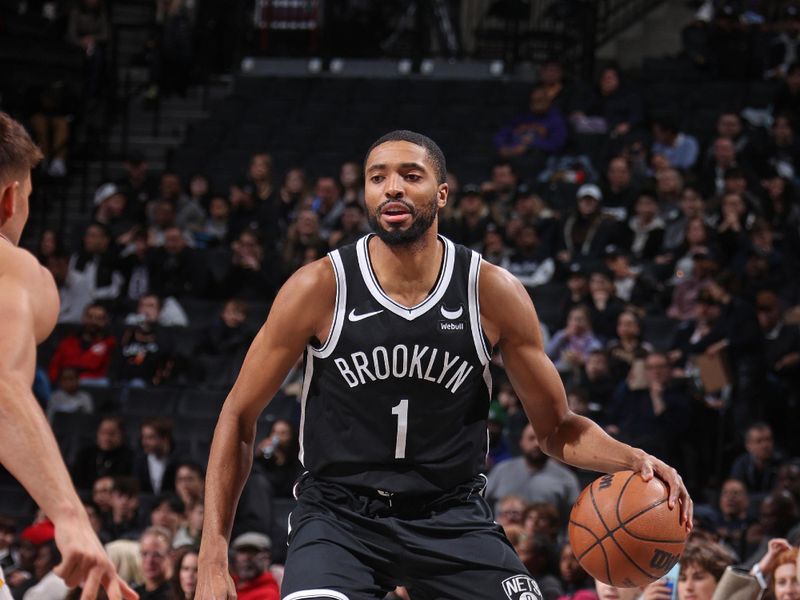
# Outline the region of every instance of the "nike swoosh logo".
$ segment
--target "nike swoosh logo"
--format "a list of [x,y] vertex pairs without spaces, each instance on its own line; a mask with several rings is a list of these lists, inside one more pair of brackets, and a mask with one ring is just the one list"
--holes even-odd
[[348,315],[348,320],[352,322],[357,322],[362,320],[376,315],[383,312],[383,309],[377,311],[360,314],[356,314],[355,309],[352,309]]
[[449,320],[453,320],[457,319],[461,317],[463,313],[463,306],[458,309],[459,310],[454,311],[450,311],[441,306],[440,310],[442,315]]

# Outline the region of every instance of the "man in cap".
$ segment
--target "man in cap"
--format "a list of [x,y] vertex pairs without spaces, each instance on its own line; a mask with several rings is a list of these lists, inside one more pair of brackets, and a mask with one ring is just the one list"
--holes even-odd
[[577,205],[574,211],[566,218],[563,230],[562,249],[557,257],[563,262],[568,262],[572,260],[583,261],[602,258],[604,249],[612,240],[617,228],[616,220],[602,212],[602,192],[596,184],[583,184],[576,193]]
[[271,541],[269,537],[261,533],[255,532],[247,532],[236,537],[231,546],[234,553],[234,579],[238,600],[279,600],[279,585],[269,570],[271,559]]

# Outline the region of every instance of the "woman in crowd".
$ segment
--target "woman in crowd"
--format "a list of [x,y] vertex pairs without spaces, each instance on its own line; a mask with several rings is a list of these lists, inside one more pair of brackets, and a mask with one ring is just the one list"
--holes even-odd
[[170,580],[170,600],[193,600],[196,591],[197,583],[197,569],[198,551],[193,547],[189,546],[180,548],[176,551],[173,565],[173,574]]

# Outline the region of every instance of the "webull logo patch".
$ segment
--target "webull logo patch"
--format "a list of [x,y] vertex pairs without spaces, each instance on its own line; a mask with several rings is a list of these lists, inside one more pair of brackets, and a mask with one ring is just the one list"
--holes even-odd
[[440,331],[445,332],[451,332],[462,331],[465,329],[465,325],[463,321],[461,322],[441,321],[441,319],[438,323],[438,327]]

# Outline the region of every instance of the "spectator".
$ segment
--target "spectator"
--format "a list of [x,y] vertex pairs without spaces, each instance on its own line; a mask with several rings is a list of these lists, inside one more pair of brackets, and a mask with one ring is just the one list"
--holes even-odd
[[696,163],[699,152],[699,146],[697,140],[692,136],[681,132],[673,119],[668,117],[661,117],[653,121],[652,130],[654,141],[651,149],[651,153],[663,155],[672,167],[686,171],[690,170]]
[[126,209],[128,201],[127,197],[119,187],[112,183],[106,183],[98,188],[94,196],[94,210],[92,221],[104,225],[114,243],[119,247],[123,247],[131,241],[135,232],[139,229],[138,225],[130,218],[129,213]]
[[511,249],[506,246],[504,240],[502,233],[494,224],[490,224],[487,228],[484,237],[481,252],[483,260],[500,267],[507,268],[509,259],[511,254]]
[[597,596],[594,592],[594,582],[579,563],[572,550],[571,546],[567,543],[562,546],[559,558],[559,571],[560,579],[564,586],[565,595],[562,595],[558,600],[597,600]]
[[545,539],[549,543],[554,545],[558,539],[560,522],[558,510],[554,505],[547,503],[539,502],[528,505],[523,516],[523,526],[525,531],[531,538],[538,537]]
[[641,382],[634,380],[634,370],[627,380],[618,387],[607,413],[607,431],[622,440],[657,455],[666,457],[674,455],[676,444],[687,430],[690,423],[690,400],[684,392],[673,384],[667,357],[663,354],[653,352],[645,360],[645,377]]
[[201,241],[200,246],[211,247],[217,247],[222,245],[228,241],[230,214],[231,213],[230,204],[227,198],[221,195],[212,195],[208,204],[208,216],[202,229],[195,234],[195,242]]
[[609,356],[605,350],[598,349],[590,352],[577,383],[577,389],[582,389],[586,391],[586,398],[589,410],[594,413],[602,412],[609,404],[619,380],[611,376]]
[[234,539],[231,545],[234,555],[233,568],[238,600],[279,600],[279,586],[269,569],[271,558],[271,541],[266,535],[255,532],[247,532]]
[[286,230],[295,213],[299,210],[310,207],[312,201],[312,197],[308,189],[305,173],[302,168],[296,167],[288,170],[284,177],[284,182],[279,192],[279,215],[282,232],[285,235]]
[[[681,191],[678,209],[663,212],[666,222],[664,237],[663,250],[674,258],[679,249],[686,241],[687,226],[690,219],[699,219],[704,223],[705,205],[704,199],[695,186],[687,185]],[[656,262],[660,262],[657,256]]]
[[[796,600],[800,599],[800,580],[798,577],[798,548],[790,548],[783,551],[775,558],[771,571],[771,580],[770,591],[775,600]],[[767,573],[767,568],[763,570]]]
[[[518,173],[513,163],[506,159],[502,159],[495,162],[492,167],[490,180],[482,183],[480,187],[486,203],[499,212],[504,214],[508,212],[513,205],[515,200],[519,181]],[[462,188],[461,192],[463,196],[464,190]]]
[[185,327],[189,325],[188,318],[182,307],[175,299],[170,297],[163,301],[160,297],[154,294],[144,294],[138,299],[136,312],[128,314],[125,319],[126,325],[136,325],[145,323],[151,326],[176,327]]
[[618,314],[616,322],[616,338],[608,342],[606,348],[609,358],[609,368],[614,379],[621,381],[626,379],[633,365],[639,361],[644,362],[647,356],[654,351],[652,347],[648,342],[643,342],[641,338],[641,324],[638,316],[633,311],[625,310]]
[[[680,570],[677,588],[677,597],[682,600],[693,598],[700,600],[711,600],[718,583],[726,569],[734,560],[733,555],[726,549],[715,542],[700,538],[688,543],[680,559]],[[659,580],[645,588],[644,598],[656,598],[655,593],[667,594],[661,597],[667,597],[671,592],[663,581]]]
[[566,115],[571,112],[574,99],[574,93],[573,86],[565,81],[563,65],[558,59],[552,58],[548,58],[540,65],[538,74],[539,76],[538,87],[546,93],[547,97],[554,106],[558,107],[562,114]]
[[87,97],[93,99],[102,95],[103,77],[105,70],[105,53],[109,35],[109,23],[106,8],[102,0],[82,0],[70,10],[67,27],[67,41],[83,50],[85,66],[85,90]]
[[226,295],[237,296],[247,300],[255,300],[266,301],[272,298],[275,292],[275,284],[273,277],[270,258],[265,252],[262,239],[258,231],[249,229],[241,232],[238,237],[231,245],[230,263],[226,274],[220,286]]
[[205,475],[203,469],[199,464],[192,462],[182,462],[176,467],[175,486],[175,492],[184,504],[186,514],[193,510],[195,506],[203,504]]
[[[680,276],[673,290],[672,301],[667,310],[667,317],[681,321],[687,321],[695,317],[697,313],[697,305],[700,293],[710,284],[718,268],[718,263],[708,248],[703,246],[694,246],[690,255],[679,260],[676,269],[676,279]],[[706,230],[700,219],[693,219],[687,226],[687,240],[690,245]]]
[[[148,213],[147,243],[150,248],[160,248],[164,246],[167,230],[178,227],[175,208],[174,204],[168,200],[164,199],[158,199],[150,203]],[[178,228],[184,238],[188,240],[188,237],[181,228]]]
[[740,557],[747,557],[753,549],[748,547],[747,533],[753,522],[748,513],[750,501],[745,483],[737,479],[728,479],[723,484],[720,492],[718,514],[719,518],[716,529],[720,542],[727,544]]
[[627,90],[621,85],[619,70],[614,67],[607,67],[601,71],[598,88],[581,109],[571,115],[571,120],[578,131],[586,130],[586,117],[594,117],[598,123],[589,130],[598,133],[607,133],[612,139],[625,136],[639,125],[642,121],[642,104],[639,95],[631,90]]
[[207,176],[202,173],[195,173],[190,177],[189,184],[188,195],[192,202],[206,209],[208,208],[210,201],[211,193],[211,184]]
[[595,580],[595,589],[597,594],[598,600],[638,600],[640,597],[640,588],[634,587],[620,588],[609,585],[598,580]]
[[557,461],[551,459],[542,451],[532,426],[527,425],[520,441],[521,456],[501,462],[489,473],[486,491],[487,498],[497,512],[497,501],[511,495],[519,496],[529,503],[540,502],[547,502],[557,507],[561,517],[565,522],[572,504],[578,496],[578,478],[566,467]]
[[339,184],[342,191],[342,199],[346,205],[354,204],[363,207],[364,203],[363,192],[363,180],[360,162],[356,161],[347,161],[341,164],[339,175]]
[[507,269],[512,274],[527,288],[531,288],[548,283],[551,279],[555,271],[555,265],[550,253],[543,245],[538,232],[535,226],[526,224],[522,226],[515,237],[514,249],[508,260]]
[[791,115],[796,122],[800,117],[800,87],[800,61],[797,60],[788,67],[784,81],[776,94],[772,104],[773,108],[773,114],[777,115],[785,113]]
[[[773,290],[762,290],[756,294],[756,308],[759,325],[763,336],[764,354],[767,369],[770,397],[774,399],[767,408],[773,422],[783,424],[790,423],[792,419],[786,408],[795,405],[800,387],[800,326],[784,322],[781,300]],[[789,437],[794,436],[793,427],[784,428],[784,434]]]
[[467,184],[462,189],[455,215],[445,223],[443,223],[443,233],[455,242],[472,248],[477,249],[483,239],[488,226],[492,221],[489,211],[482,193],[478,186],[471,184]]
[[774,487],[776,481],[777,471],[781,461],[781,455],[776,451],[771,427],[764,422],[756,422],[749,426],[745,433],[745,446],[746,452],[738,456],[731,468],[730,477],[742,481],[751,494],[765,494],[770,492]]
[[205,293],[207,275],[203,268],[203,262],[198,259],[194,250],[188,246],[181,230],[176,227],[170,227],[164,231],[164,247],[153,249],[148,258],[149,282],[149,290],[163,298],[174,297],[179,300],[186,296],[198,297]]
[[148,234],[144,231],[139,231],[134,234],[132,241],[121,251],[119,265],[121,271],[124,275],[125,281],[121,297],[127,304],[131,301],[138,302],[139,298],[150,291],[152,277],[150,263],[151,251],[148,245]]
[[105,521],[103,528],[112,540],[123,539],[137,539],[142,531],[139,511],[140,502],[139,491],[139,484],[136,478],[126,476],[115,477],[111,495],[111,510]]
[[654,173],[655,183],[655,194],[660,210],[661,214],[667,214],[678,207],[684,187],[684,179],[680,172],[674,168],[666,166]]
[[535,87],[531,93],[530,98],[529,111],[514,118],[511,123],[499,131],[494,138],[494,145],[497,152],[503,158],[521,161],[526,167],[543,166],[547,156],[558,154],[564,147],[567,137],[567,129],[566,122],[559,108],[553,104],[546,89],[542,87]]
[[283,267],[283,276],[287,277],[304,264],[307,253],[311,251],[321,254],[326,251],[327,245],[320,228],[318,215],[312,210],[306,208],[298,214],[296,222],[291,225],[288,230],[282,253]]
[[800,151],[800,140],[796,134],[796,119],[786,113],[781,113],[776,115],[773,125],[769,132],[769,137],[765,146],[761,151],[764,158],[763,171],[773,170],[782,177],[792,180],[797,180],[800,175],[800,159],[797,155]]
[[790,531],[796,526],[798,515],[798,506],[790,492],[775,492],[763,498],[759,507],[758,521],[751,529],[749,538],[757,545],[756,549],[745,562],[746,566],[751,566],[762,556],[767,552],[770,539],[775,538],[787,538]]
[[178,227],[183,231],[197,231],[201,229],[206,218],[205,210],[200,204],[198,200],[185,194],[180,177],[177,173],[166,171],[161,174],[159,190],[161,203],[166,202],[172,207],[175,217],[174,225]]
[[158,194],[158,179],[148,171],[148,164],[144,153],[138,150],[130,150],[124,160],[125,175],[114,182],[126,195],[130,201],[126,209],[133,220],[137,222],[144,222],[145,207],[150,200],[156,198]]
[[116,380],[132,387],[141,387],[160,386],[171,380],[174,376],[176,362],[174,357],[170,340],[161,328],[146,321],[127,327],[121,337],[119,345],[118,363],[115,369]]
[[661,311],[661,295],[665,287],[650,274],[649,270],[640,265],[632,266],[629,254],[623,249],[612,244],[605,247],[605,266],[611,274],[612,281],[616,295],[622,301],[633,307],[642,314],[648,311]]
[[559,325],[565,324],[570,310],[576,306],[581,305],[588,305],[590,300],[589,285],[589,276],[585,268],[579,262],[575,262],[568,265],[566,275],[567,279],[566,283],[567,291],[568,292],[562,303],[561,312],[559,319]]
[[61,370],[58,382],[58,389],[51,394],[47,409],[48,420],[52,423],[56,413],[72,413],[77,412],[90,413],[94,410],[92,398],[87,391],[79,389],[79,379],[77,369],[66,367]]
[[523,518],[526,508],[526,503],[524,499],[518,496],[510,495],[504,497],[498,502],[496,512],[496,517],[495,521],[505,529],[511,526],[521,527],[523,523]]
[[72,467],[72,473],[75,484],[78,489],[92,489],[94,483],[101,478],[131,475],[133,471],[133,453],[126,443],[124,426],[121,417],[115,416],[103,416],[99,422],[94,443],[81,448]]
[[138,592],[140,600],[170,600],[170,559],[171,537],[168,531],[161,527],[149,527],[142,534],[139,540],[142,560],[142,571],[145,583],[134,587],[134,591]]
[[166,417],[151,417],[142,422],[140,433],[141,450],[134,463],[134,474],[138,479],[142,492],[158,494],[165,492],[174,492],[177,463],[174,454],[173,421]]
[[173,562],[172,575],[170,579],[170,591],[169,600],[193,600],[195,596],[197,584],[198,554],[197,550],[190,546],[181,548],[176,552]]
[[59,380],[62,369],[69,367],[77,370],[81,384],[86,385],[107,385],[111,354],[117,343],[115,338],[106,333],[109,321],[108,311],[104,306],[95,303],[87,306],[84,312],[81,329],[75,334],[69,335],[60,341],[57,347],[48,367],[48,374],[52,383]]
[[578,369],[584,364],[590,352],[602,348],[602,344],[592,331],[589,310],[584,306],[576,306],[571,309],[568,316],[566,327],[555,334],[548,343],[546,349],[547,354],[554,363],[560,372],[564,373]]
[[71,256],[69,270],[81,274],[91,284],[92,296],[93,300],[112,300],[119,297],[124,281],[111,245],[111,237],[107,227],[99,223],[90,223],[84,233],[81,251]]
[[612,281],[610,272],[599,267],[591,273],[589,280],[589,288],[590,294],[588,306],[592,330],[601,342],[606,342],[615,337],[617,319],[626,307],[621,299],[617,297],[615,287]]
[[636,261],[652,261],[661,250],[665,233],[665,223],[659,215],[659,207],[653,191],[644,190],[639,193],[634,205],[633,214],[622,231],[621,239],[621,245],[629,249],[631,254]]
[[762,182],[762,192],[760,201],[763,211],[763,215],[774,231],[776,244],[786,252],[790,245],[792,238],[796,236],[795,232],[800,231],[800,208],[796,201],[795,191],[791,183],[787,178],[779,176],[776,172],[770,172]]
[[[750,139],[744,127],[739,113],[733,110],[723,110],[719,115],[716,122],[716,132],[718,137],[722,137],[730,139],[734,144],[734,149],[737,156],[746,157],[748,154]],[[712,155],[712,148],[710,147],[707,152],[706,159],[710,159]]]
[[344,210],[344,204],[338,184],[334,177],[318,177],[315,187],[315,194],[310,207],[317,215],[319,219],[320,234],[323,239],[328,239],[341,217]]
[[718,137],[713,141],[711,157],[699,174],[699,183],[704,196],[709,197],[721,194],[724,190],[724,176],[726,171],[731,168],[738,166],[736,152],[736,148],[733,141],[727,137]]
[[298,459],[299,446],[296,433],[291,423],[283,419],[278,419],[272,425],[269,436],[259,442],[256,448],[257,468],[268,481],[275,497],[288,498],[293,497],[293,487],[296,480],[302,472],[302,466]]
[[208,384],[223,387],[231,385],[238,374],[242,361],[255,333],[247,324],[248,306],[244,301],[237,299],[229,299],[225,303],[219,316],[207,326],[194,352],[198,368],[198,378]]
[[[145,581],[142,572],[142,562],[139,545],[138,536],[136,540],[122,539],[115,540],[106,544],[105,548],[120,577],[132,586],[139,585]],[[80,600],[76,598],[72,600]]]
[[178,496],[174,494],[161,494],[156,496],[151,509],[149,520],[150,526],[163,528],[170,533],[170,539],[174,540],[180,526],[183,520],[186,507]]
[[365,210],[362,204],[357,202],[352,202],[345,205],[340,222],[332,233],[328,241],[329,248],[338,248],[355,242],[369,232],[369,228],[366,221],[365,214]]
[[0,515],[0,567],[6,575],[15,570],[19,564],[19,555],[15,548],[17,526],[15,520],[8,516]]
[[28,589],[22,597],[23,600],[64,600],[69,592],[69,588],[63,579],[54,572],[54,568],[61,562],[61,556],[54,540],[50,540],[38,546],[34,563],[34,573],[37,583]]
[[580,187],[577,192],[577,208],[564,220],[563,233],[561,245],[562,249],[558,256],[559,260],[564,263],[572,261],[585,261],[601,258],[604,249],[611,241],[617,229],[616,221],[601,211],[602,194],[599,188],[593,184],[587,184]]
[[111,508],[111,494],[114,484],[114,478],[109,475],[104,475],[96,479],[92,486],[91,503],[97,509],[101,522],[110,514]]
[[605,176],[605,180],[601,186],[602,196],[604,206],[603,211],[620,221],[624,221],[632,208],[637,194],[637,189],[633,182],[633,174],[630,166],[626,158],[622,156],[616,156],[609,161]]

